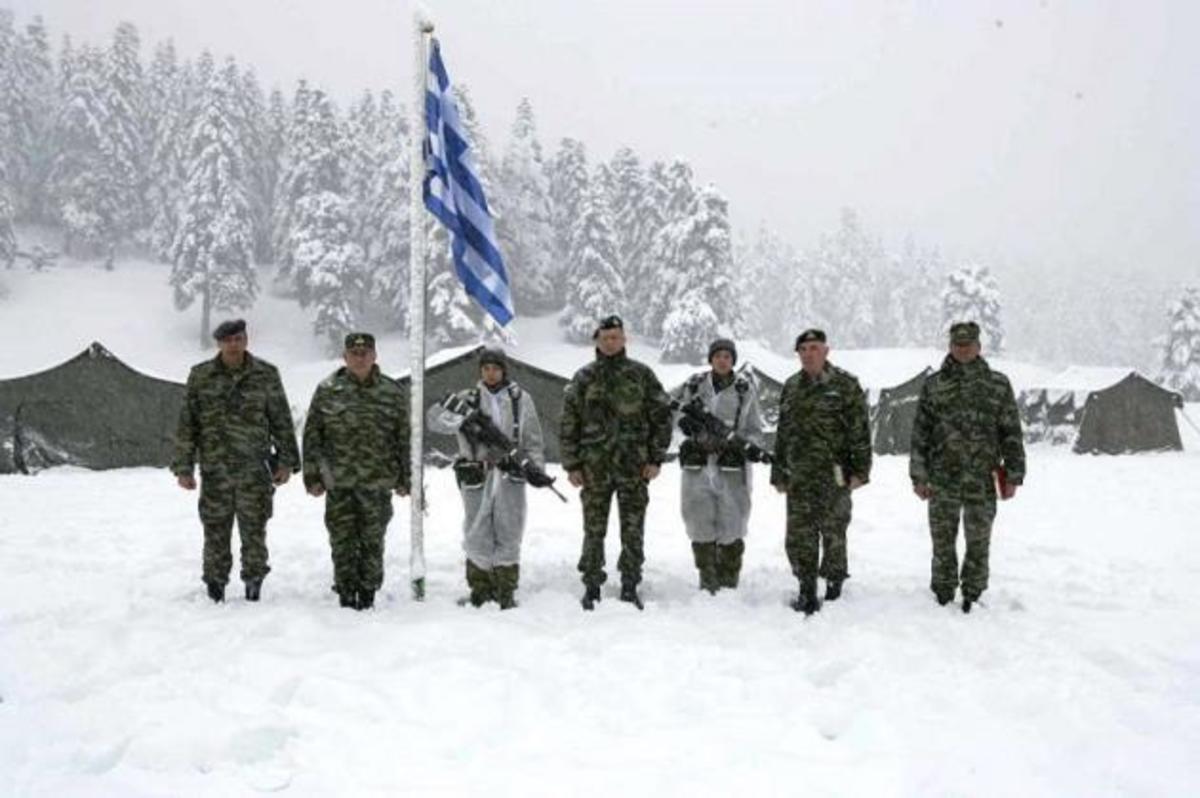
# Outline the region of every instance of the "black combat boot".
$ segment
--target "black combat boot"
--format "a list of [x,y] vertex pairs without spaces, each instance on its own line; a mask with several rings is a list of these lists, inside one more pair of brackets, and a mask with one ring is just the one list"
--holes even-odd
[[939,593],[934,595],[936,595],[936,599],[939,605],[945,606],[952,602],[954,598],[953,593]]
[[587,585],[584,595],[581,600],[581,606],[586,611],[590,611],[594,610],[596,603],[601,602],[601,593],[599,585]]
[[374,604],[375,594],[375,590],[359,590],[356,595],[357,596],[356,609],[361,610],[365,610],[372,609]]
[[262,579],[250,579],[245,582],[245,597],[247,601],[256,602],[260,601],[262,583]]
[[225,599],[225,589],[224,585],[217,582],[206,582],[208,597],[215,603],[222,603]]
[[964,596],[962,603],[962,611],[965,615],[970,613],[975,600]]
[[351,589],[338,589],[339,603],[340,607],[357,609],[357,595],[355,590]]
[[835,580],[826,580],[826,588],[824,596],[824,601],[832,601],[836,600],[840,597],[842,588],[842,580],[839,579]]
[[643,610],[644,606],[642,601],[638,594],[636,584],[631,582],[626,582],[622,584],[619,600],[625,602],[633,604],[639,611]]
[[717,546],[717,573],[719,586],[723,588],[736,589],[738,586],[745,545],[743,540],[739,539],[730,544]]
[[699,588],[712,594],[716,594],[720,586],[717,573],[717,546],[715,542],[692,542],[693,558],[699,574]]
[[794,611],[803,612],[806,616],[810,616],[814,613],[820,610],[820,603],[817,597],[816,582],[815,576],[801,580],[799,592],[797,598],[793,601],[791,605]]

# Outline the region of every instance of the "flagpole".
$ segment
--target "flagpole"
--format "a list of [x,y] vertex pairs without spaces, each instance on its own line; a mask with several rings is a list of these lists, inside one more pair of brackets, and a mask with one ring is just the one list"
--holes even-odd
[[413,91],[409,112],[410,146],[410,299],[409,306],[410,354],[410,463],[411,467],[410,510],[410,574],[413,596],[418,602],[424,600],[426,567],[424,553],[424,494],[423,471],[426,272],[423,180],[426,170],[424,154],[425,129],[425,101],[428,67],[428,38],[433,30],[433,24],[421,10],[417,8],[413,16]]

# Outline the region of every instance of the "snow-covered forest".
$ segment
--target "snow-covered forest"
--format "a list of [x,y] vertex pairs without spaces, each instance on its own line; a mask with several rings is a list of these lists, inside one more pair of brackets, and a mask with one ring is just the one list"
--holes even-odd
[[[113,269],[124,256],[160,259],[179,309],[198,316],[197,341],[205,345],[213,317],[249,308],[263,289],[283,292],[314,312],[313,333],[334,343],[351,327],[404,331],[407,302],[409,139],[406,111],[399,91],[366,91],[341,103],[321,88],[319,75],[289,87],[263,87],[252,65],[206,51],[187,58],[170,41],[144,42],[134,24],[120,23],[106,42],[57,39],[39,17],[22,21],[0,9],[0,263],[40,269],[53,266],[57,252],[21,244],[23,224],[60,230],[62,254]],[[462,117],[470,130],[521,314],[558,314],[564,339],[580,342],[599,313],[623,313],[635,333],[658,342],[664,362],[702,361],[705,341],[720,333],[758,339],[784,352],[801,326],[823,326],[841,348],[939,346],[947,321],[970,316],[984,324],[986,349],[1055,363],[1075,362],[1135,366],[1194,396],[1199,390],[1195,289],[1161,280],[1122,281],[1062,274],[1050,264],[1017,265],[950,258],[935,242],[885,241],[854,208],[829,209],[835,224],[815,241],[787,241],[769,228],[734,229],[728,199],[683,155],[667,161],[646,159],[627,145],[612,153],[591,152],[580,137],[542,143],[532,97],[520,100],[508,131],[484,130],[466,85],[457,85]],[[432,246],[429,333],[440,346],[497,336],[449,271],[445,234],[424,219]]]

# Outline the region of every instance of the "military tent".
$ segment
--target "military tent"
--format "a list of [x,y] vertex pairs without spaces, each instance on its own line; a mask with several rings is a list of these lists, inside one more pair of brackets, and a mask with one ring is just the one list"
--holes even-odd
[[927,377],[934,371],[927,366],[923,371],[901,384],[880,391],[878,400],[871,412],[872,439],[874,451],[879,454],[907,454],[910,450],[911,435],[921,390]]
[[[536,406],[543,431],[547,462],[560,462],[559,425],[562,413],[564,390],[570,378],[537,367],[516,358],[510,353],[508,357],[508,376],[532,396]],[[426,409],[436,403],[449,392],[462,390],[475,385],[479,379],[478,357],[484,345],[444,350],[428,360],[426,364],[424,388]],[[435,460],[452,461],[457,454],[457,443],[453,437],[426,432],[425,443],[426,454]],[[407,389],[412,377],[406,372],[397,379]]]
[[60,365],[35,374],[0,381],[0,473],[31,473],[56,465],[73,465],[95,469],[137,466],[168,466],[172,458],[174,434],[185,393],[185,385],[147,376],[130,368],[99,343],[93,343],[83,352]]
[[1152,451],[1181,450],[1182,446],[1175,410],[1183,406],[1182,397],[1155,384],[1134,371],[1115,384],[1089,394],[1083,407],[1078,436],[1074,445],[1075,453],[1094,453],[1117,454]]

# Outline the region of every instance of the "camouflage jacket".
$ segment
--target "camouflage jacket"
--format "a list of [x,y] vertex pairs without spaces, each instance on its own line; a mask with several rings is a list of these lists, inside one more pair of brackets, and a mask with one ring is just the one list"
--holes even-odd
[[187,381],[185,402],[182,406],[176,436],[175,455],[171,470],[178,475],[191,475],[197,462],[203,471],[221,468],[237,471],[247,469],[266,469],[269,458],[277,459],[278,465],[294,471],[301,466],[289,404],[277,369],[269,363],[246,353],[243,367],[236,369],[229,369],[218,356],[192,367]]
[[409,438],[410,434],[407,394],[397,383],[374,366],[366,379],[360,383],[344,366],[321,382],[315,391],[305,422],[303,436],[303,477],[306,488],[321,484],[328,490],[349,488],[383,490],[410,488]]
[[990,480],[992,471],[1003,464],[1009,483],[1020,484],[1025,476],[1025,457],[1018,409],[1009,380],[1002,374],[991,369],[982,357],[964,365],[947,356],[940,369],[929,377],[922,387],[912,433],[909,471],[913,484],[932,484],[970,480]]
[[672,436],[670,400],[650,367],[627,357],[623,351],[610,357],[598,354],[593,362],[578,370],[565,390],[560,436],[563,468],[568,472],[586,468],[606,468],[619,475],[636,475],[643,465],[663,463]]
[[808,489],[825,489],[848,483],[851,477],[857,477],[864,483],[869,481],[872,459],[868,412],[865,394],[856,377],[828,362],[821,374],[814,379],[802,370],[788,379],[782,390],[771,478],[772,485],[803,486]]

